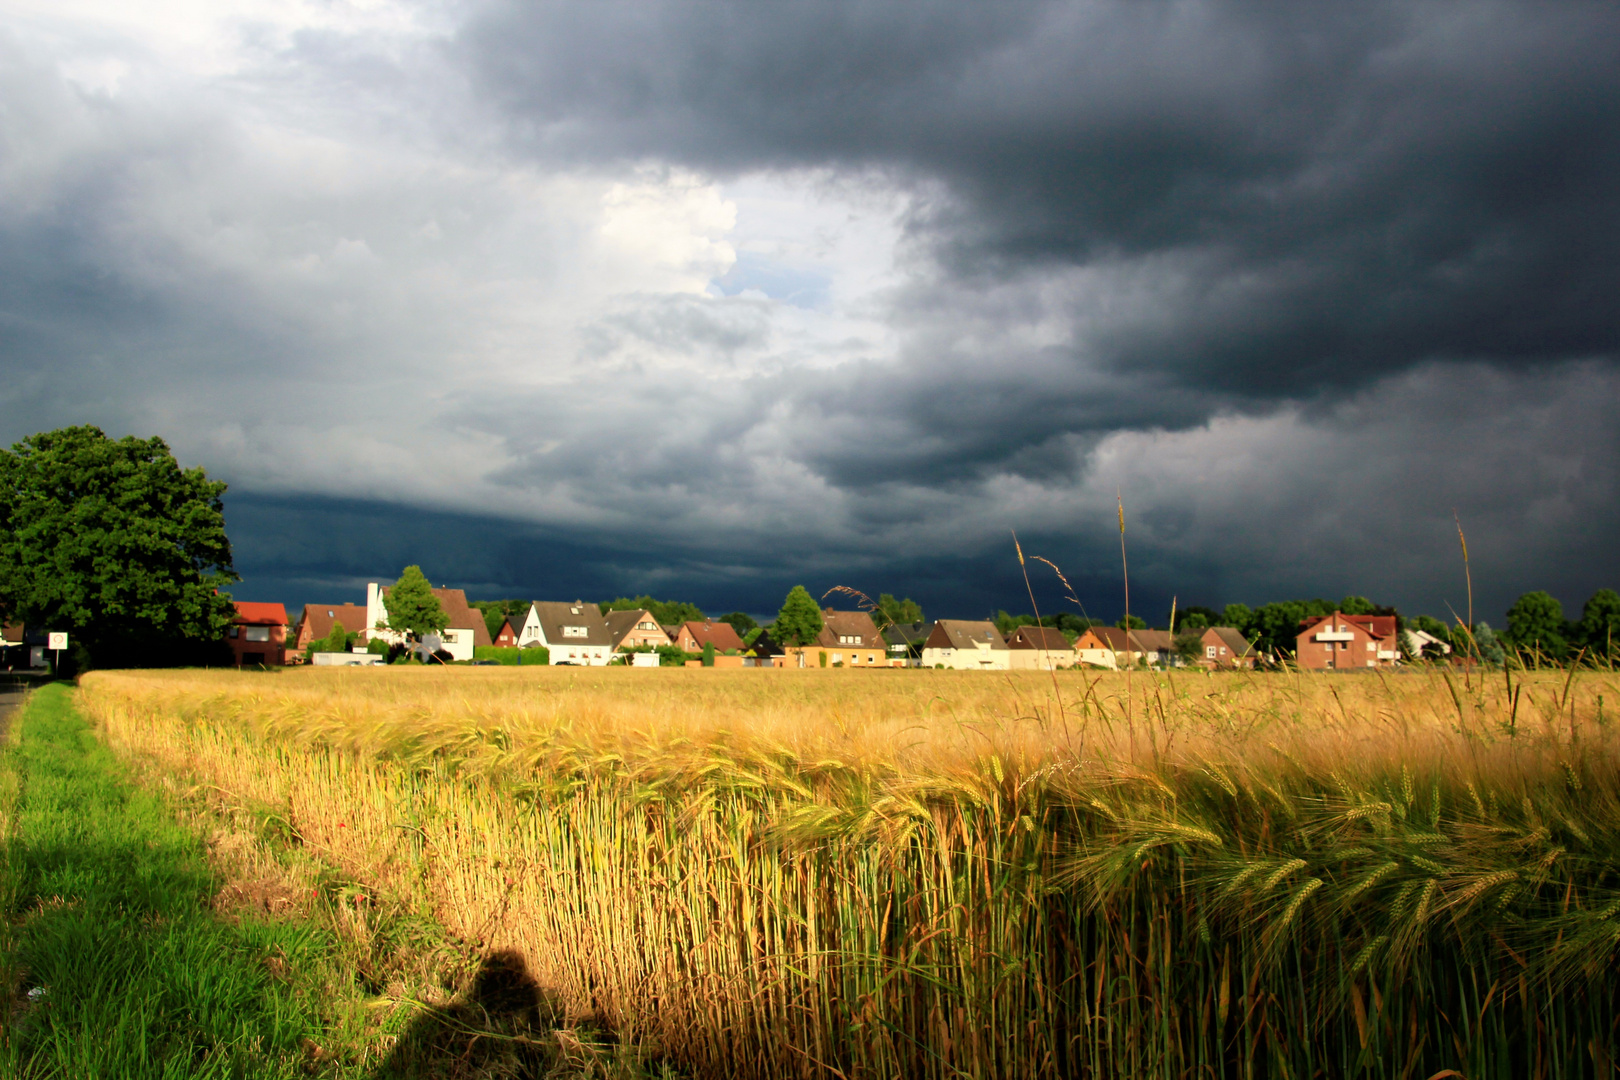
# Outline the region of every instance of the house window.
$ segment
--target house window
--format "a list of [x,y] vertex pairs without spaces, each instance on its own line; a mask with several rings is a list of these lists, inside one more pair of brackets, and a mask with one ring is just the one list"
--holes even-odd
[[1375,646],[1373,642],[1370,641],[1366,643],[1366,648],[1368,652],[1375,652]]
[[1217,654],[1215,646],[1206,646],[1206,658],[1215,658]]
[[249,626],[244,628],[244,634],[245,640],[252,642],[268,642],[270,637],[269,632],[270,628],[265,626]]
[[240,627],[232,625],[228,631],[228,636],[233,639],[238,638],[240,631]]
[[833,653],[830,660],[834,663],[842,663],[843,658],[841,653]]
[[573,637],[582,638],[588,636],[588,631],[586,627],[580,626],[562,626],[562,633],[564,637]]
[[645,631],[649,631],[655,628],[653,623],[647,622],[642,622],[637,624],[637,629]]

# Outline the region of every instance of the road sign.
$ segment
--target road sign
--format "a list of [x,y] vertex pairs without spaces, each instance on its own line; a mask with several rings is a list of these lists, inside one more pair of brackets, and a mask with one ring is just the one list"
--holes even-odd
[[49,632],[47,647],[52,650],[64,650],[68,648],[68,634],[65,632]]

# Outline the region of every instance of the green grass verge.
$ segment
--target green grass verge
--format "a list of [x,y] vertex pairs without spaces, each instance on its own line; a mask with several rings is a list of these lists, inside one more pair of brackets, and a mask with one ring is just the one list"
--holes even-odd
[[11,1077],[289,1077],[306,1075],[329,1029],[320,987],[298,975],[324,969],[334,946],[330,935],[304,923],[220,919],[208,907],[215,885],[197,834],[179,826],[162,798],[131,785],[124,769],[73,709],[69,687],[54,684],[38,691],[18,717],[20,739],[0,757],[0,861],[4,927],[0,934],[0,967],[10,999],[0,1019],[0,1073]]
[[[588,1030],[568,1029],[512,953],[489,954],[446,938],[429,916],[405,909],[340,876],[248,807],[220,806],[179,777],[131,773],[75,711],[72,688],[58,683],[35,692],[0,746],[0,1078],[291,1078],[586,1077],[631,1080],[672,1075],[661,1064]],[[244,840],[279,867],[278,888],[300,882],[306,901],[290,916],[219,902],[244,883],[211,862],[204,832]]]

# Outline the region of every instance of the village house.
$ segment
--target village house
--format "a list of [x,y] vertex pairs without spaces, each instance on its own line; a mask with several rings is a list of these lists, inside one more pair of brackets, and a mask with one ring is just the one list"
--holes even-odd
[[1256,655],[1253,645],[1244,638],[1241,632],[1231,627],[1209,627],[1204,630],[1200,638],[1203,649],[1203,655],[1196,665],[1210,669],[1233,668],[1254,668]]
[[1437,659],[1450,656],[1452,648],[1449,643],[1423,630],[1409,628],[1404,631],[1404,644],[1407,657],[1415,660],[1428,658]]
[[[481,612],[471,608],[462,589],[432,588],[433,593],[448,619],[448,627],[439,634],[442,646],[456,660],[472,660],[475,647],[491,645],[488,628]],[[366,622],[368,639],[381,639],[392,644],[404,642],[405,635],[387,628],[388,615],[384,599],[392,587],[370,582],[367,587]]]
[[804,646],[784,646],[774,666],[804,668],[831,667],[881,667],[904,666],[904,660],[891,660],[888,643],[867,612],[823,609],[823,627],[813,642]]
[[638,648],[657,648],[672,645],[671,639],[649,610],[621,610],[607,612],[606,619],[613,650],[628,650]]
[[607,622],[595,604],[576,602],[533,602],[517,635],[521,647],[542,646],[548,649],[550,665],[606,666],[615,650]]
[[823,611],[823,626],[815,644],[827,651],[829,665],[856,667],[890,666],[887,644],[868,613],[863,611],[841,611],[828,608]]
[[747,647],[743,656],[743,666],[748,667],[777,668],[784,667],[788,665],[786,650],[771,639],[769,632],[762,630]]
[[1306,670],[1363,670],[1394,665],[1399,659],[1396,637],[1396,620],[1394,616],[1348,615],[1336,611],[1330,615],[1302,619],[1296,641],[1296,664]]
[[4,666],[6,670],[16,670],[45,667],[46,663],[46,644],[49,638],[42,632],[29,632],[23,623],[6,624],[0,631],[0,666]]
[[712,644],[716,653],[724,653],[728,650],[742,651],[744,644],[734,628],[728,623],[704,620],[706,621],[690,621],[680,624],[673,638],[673,643],[685,651],[691,653],[702,652],[705,645]]
[[296,626],[293,643],[289,651],[289,662],[295,655],[300,655],[313,643],[329,638],[334,623],[342,625],[347,632],[358,635],[358,645],[364,645],[369,639],[369,626],[367,622],[367,610],[365,606],[347,603],[342,605],[326,604],[306,604]]
[[932,629],[932,623],[920,622],[891,624],[883,630],[883,637],[887,643],[891,666],[917,666],[920,662],[921,651]]
[[1090,627],[1079,636],[1074,644],[1077,660],[1082,664],[1110,669],[1116,669],[1142,662],[1152,665],[1166,660],[1173,655],[1173,640],[1167,631],[1136,629],[1129,631],[1120,628],[1099,625]]
[[1092,626],[1081,633],[1073,644],[1078,661],[1085,665],[1113,670],[1118,668],[1130,647],[1129,637],[1126,631],[1115,627]]
[[284,664],[287,616],[284,605],[280,603],[235,602],[236,616],[225,637],[236,666],[279,666]]
[[1049,627],[1019,626],[1007,640],[1012,670],[1054,670],[1060,667],[1072,667],[1078,662],[1075,650],[1061,630]]
[[921,655],[921,666],[926,667],[942,667],[961,670],[1011,670],[1010,649],[992,622],[987,621],[937,620],[924,644]]
[[518,642],[517,631],[512,625],[510,617],[502,620],[501,626],[492,640],[492,644],[497,647],[515,647]]

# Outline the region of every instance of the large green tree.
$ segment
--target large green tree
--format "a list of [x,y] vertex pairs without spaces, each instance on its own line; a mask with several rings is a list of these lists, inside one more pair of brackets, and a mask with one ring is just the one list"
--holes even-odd
[[45,630],[66,630],[94,664],[202,662],[208,660],[236,616],[231,598],[219,590],[236,580],[221,500],[227,484],[209,479],[201,467],[181,468],[163,439],[110,438],[94,426],[77,426],[34,435],[0,452],[0,600],[6,616]]
[[882,593],[876,604],[877,612],[887,622],[880,622],[880,625],[893,625],[918,623],[924,621],[924,614],[919,605],[909,598],[897,600],[892,594]]
[[1231,627],[1248,636],[1254,622],[1254,611],[1247,605],[1237,602],[1224,605],[1221,614],[1221,624]]
[[793,587],[785,598],[772,630],[772,639],[781,646],[803,646],[812,643],[822,630],[824,623],[820,606],[802,585]]
[[1564,634],[1565,625],[1560,601],[1544,591],[1538,590],[1521,595],[1507,613],[1507,637],[1513,646],[1550,658],[1561,658],[1568,652],[1568,644]]
[[1583,607],[1582,617],[1578,625],[1582,645],[1595,655],[1613,655],[1620,650],[1620,594],[1611,589],[1602,589],[1589,598]]
[[416,638],[444,630],[448,624],[448,618],[419,565],[410,565],[405,568],[400,578],[384,596],[384,603],[388,613],[388,627]]
[[519,599],[509,599],[490,601],[470,601],[469,606],[480,611],[484,617],[489,635],[492,640],[499,634],[502,624],[509,619],[513,621],[515,629],[520,625],[530,606],[530,601]]
[[747,614],[740,611],[735,611],[721,616],[716,620],[730,625],[737,634],[741,637],[750,631],[758,628],[758,622]]

